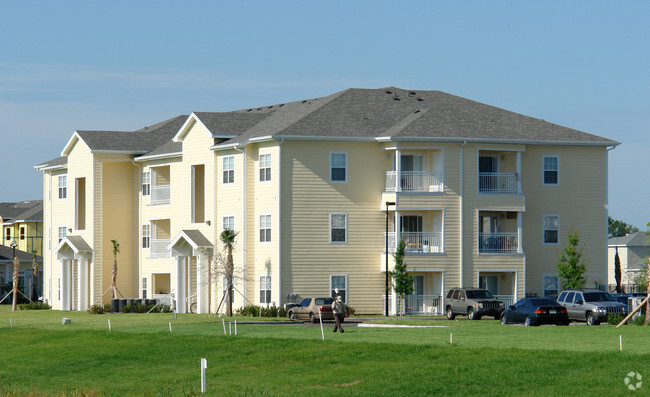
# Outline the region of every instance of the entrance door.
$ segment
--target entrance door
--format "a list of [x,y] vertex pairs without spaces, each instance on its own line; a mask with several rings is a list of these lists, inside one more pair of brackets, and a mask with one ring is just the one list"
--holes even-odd
[[[494,191],[496,187],[496,177],[492,174],[498,172],[497,165],[497,158],[490,156],[480,156],[479,159],[479,187],[480,191]],[[480,175],[485,172],[487,174]]]
[[420,155],[401,155],[401,187],[403,191],[418,191],[422,184],[423,156]]
[[415,275],[414,282],[415,310],[419,312],[425,312],[424,303],[424,275]]
[[421,250],[423,242],[422,240],[423,230],[423,216],[405,215],[407,216],[401,216],[401,224],[400,228],[401,234],[401,239],[403,239],[406,244],[406,249],[410,251],[416,250]]

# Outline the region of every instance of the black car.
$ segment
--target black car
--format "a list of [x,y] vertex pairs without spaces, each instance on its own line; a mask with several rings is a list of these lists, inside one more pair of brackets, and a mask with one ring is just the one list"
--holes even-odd
[[544,324],[567,325],[570,323],[566,308],[551,299],[545,298],[525,298],[520,300],[504,311],[501,317],[501,324],[522,323],[527,326],[532,326]]

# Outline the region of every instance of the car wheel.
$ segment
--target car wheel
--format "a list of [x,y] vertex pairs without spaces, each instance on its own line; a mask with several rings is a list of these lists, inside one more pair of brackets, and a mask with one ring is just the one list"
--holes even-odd
[[455,317],[455,315],[451,308],[452,307],[448,307],[447,309],[446,316],[448,320],[453,320]]
[[310,318],[310,322],[312,323],[316,323],[317,322],[315,317],[313,313],[310,313],[309,318]]
[[527,327],[532,325],[532,321],[531,321],[530,317],[526,316],[525,320],[524,321],[524,325],[527,326]]
[[477,320],[481,318],[479,317],[478,317],[473,309],[469,309],[468,312],[468,319],[471,320]]
[[587,325],[591,326],[592,325],[599,325],[599,323],[595,318],[594,316],[590,311],[587,315],[586,322],[587,320]]
[[289,318],[293,320],[294,319],[296,319],[296,316],[294,312],[292,310],[289,314]]
[[507,320],[505,315],[504,314],[501,318],[501,323],[502,325],[506,325],[507,324]]

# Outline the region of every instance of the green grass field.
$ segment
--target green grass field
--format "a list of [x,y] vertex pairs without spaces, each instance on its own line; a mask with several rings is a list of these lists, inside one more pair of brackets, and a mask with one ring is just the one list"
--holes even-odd
[[[318,327],[240,323],[251,318],[238,318],[237,335],[224,335],[221,319],[206,315],[180,315],[174,321],[170,314],[126,314],[96,315],[74,312],[42,311],[21,311],[12,313],[3,305],[0,309],[0,396],[47,395],[91,396],[138,395],[168,396],[200,394],[200,358],[207,358],[207,395],[259,396],[314,395],[542,395],[599,395],[616,396],[647,395],[650,388],[650,329],[637,326],[616,327],[605,325],[597,326],[541,327],[502,326],[495,320],[471,321],[389,320],[393,323],[445,326],[432,328],[347,328],[344,334],[332,333],[333,323],[325,324],[325,342]],[[634,392],[627,389],[623,380],[631,370],[647,377],[641,389]],[[71,317],[72,324],[61,325],[62,317]],[[623,352],[619,352],[619,334],[623,339]]]

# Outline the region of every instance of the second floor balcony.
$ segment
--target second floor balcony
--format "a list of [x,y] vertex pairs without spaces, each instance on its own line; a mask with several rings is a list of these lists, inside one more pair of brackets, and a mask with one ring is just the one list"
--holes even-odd
[[[436,232],[399,232],[399,240],[404,240],[407,253],[439,253],[443,252],[442,239],[442,233]],[[390,254],[396,252],[397,246],[397,237],[395,232],[388,232],[388,250]]]
[[169,246],[171,239],[152,239],[150,245],[150,258],[167,258],[171,257],[170,251],[166,248]]
[[519,253],[519,239],[517,231],[512,233],[479,233],[479,253],[504,254]]
[[404,192],[443,192],[442,172],[416,171],[403,171],[398,175],[397,171],[386,171],[386,191],[391,192],[401,191]]
[[171,195],[170,192],[170,185],[163,185],[161,186],[151,186],[151,204],[169,204]]

